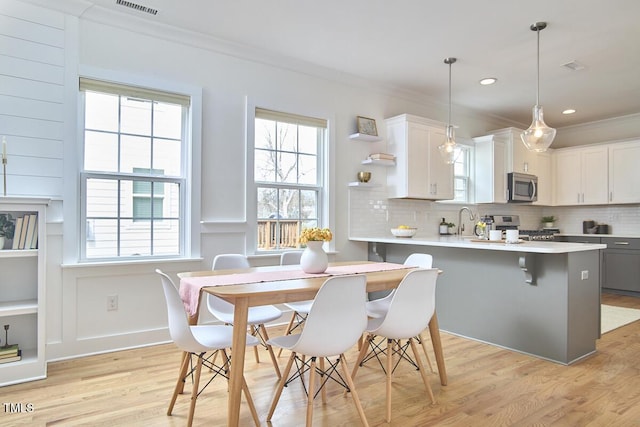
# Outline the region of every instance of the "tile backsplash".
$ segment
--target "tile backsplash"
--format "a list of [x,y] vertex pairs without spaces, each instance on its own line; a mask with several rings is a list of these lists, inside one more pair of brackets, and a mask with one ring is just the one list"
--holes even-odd
[[[388,199],[384,187],[371,189],[353,189],[349,191],[349,235],[353,237],[376,237],[391,236],[390,229],[402,224],[418,228],[417,236],[438,236],[439,225],[443,217],[449,222],[454,222],[458,227],[458,213],[463,206],[467,206],[477,215],[505,215],[516,214],[520,216],[521,229],[537,229],[541,227],[540,219],[544,216],[554,215],[557,219],[555,225],[563,233],[582,234],[582,220],[592,220],[600,224],[609,224],[609,234],[636,236],[640,236],[640,205],[626,205],[571,207],[542,207],[530,205],[510,204],[464,204],[408,199]],[[468,212],[462,212],[462,222],[465,228],[464,234],[472,234],[474,222],[469,220]]]

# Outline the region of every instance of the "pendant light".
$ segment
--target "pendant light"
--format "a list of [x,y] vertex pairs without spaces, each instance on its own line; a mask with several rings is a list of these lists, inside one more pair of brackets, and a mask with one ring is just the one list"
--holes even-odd
[[526,130],[521,133],[521,139],[528,150],[536,152],[543,152],[547,150],[552,143],[556,133],[556,129],[548,127],[543,120],[543,109],[539,101],[539,82],[540,68],[539,64],[540,60],[540,32],[547,27],[547,22],[537,22],[529,27],[530,29],[537,32],[537,83],[536,104],[533,108],[533,120],[531,126]]
[[439,152],[443,160],[448,164],[453,164],[460,153],[454,138],[454,130],[451,121],[451,68],[452,64],[456,62],[458,58],[450,57],[444,59],[444,63],[449,65],[449,111],[448,124],[446,128],[446,135],[445,140],[442,144],[438,146]]

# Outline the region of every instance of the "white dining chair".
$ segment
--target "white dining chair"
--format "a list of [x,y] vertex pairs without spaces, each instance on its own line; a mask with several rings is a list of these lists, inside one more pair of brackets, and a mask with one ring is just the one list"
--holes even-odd
[[[284,305],[292,311],[292,315],[285,331],[285,335],[291,334],[293,331],[302,326],[310,310],[313,300],[307,300],[296,302],[284,303]],[[280,265],[299,265],[302,251],[286,251],[281,254],[280,261]],[[281,347],[278,352],[278,356],[279,358],[282,352],[282,348]]]
[[[393,289],[386,297],[368,301],[366,306],[368,316],[374,318],[383,317],[386,315],[394,293]],[[431,254],[419,253],[412,253],[404,260],[404,265],[428,269],[432,268],[433,261],[433,257]],[[430,358],[428,354],[426,343],[422,332],[416,337],[423,350],[428,365],[431,372],[434,372]]]
[[[291,351],[291,355],[276,390],[267,418],[267,423],[271,420],[285,385],[297,378],[302,379],[304,373],[309,372],[307,396],[306,426],[311,426],[313,414],[313,400],[322,390],[322,400],[326,400],[325,385],[330,378],[349,390],[363,425],[369,426],[360,402],[343,353],[354,346],[363,333],[367,322],[365,306],[366,296],[366,276],[362,275],[334,276],[325,281],[318,292],[301,333],[285,335],[268,340],[270,344]],[[316,372],[321,374],[319,388],[316,392]],[[343,376],[337,375],[337,365],[341,365]],[[295,361],[297,370],[288,378]],[[329,356],[337,356],[336,362],[329,361]],[[325,359],[329,366],[325,370]]]
[[[229,326],[217,325],[189,325],[184,305],[177,288],[169,276],[157,269],[156,273],[160,275],[167,305],[169,330],[171,338],[174,342],[184,353],[178,379],[166,414],[171,416],[178,394],[182,393],[186,378],[193,376],[193,383],[187,425],[192,426],[194,416],[196,401],[201,392],[208,386],[212,379],[218,376],[228,379],[228,373],[230,366],[230,360],[225,350],[232,346],[233,328]],[[243,390],[247,400],[252,417],[257,427],[261,424],[246,382],[243,377]],[[213,377],[199,390],[201,372],[203,365],[214,372]],[[205,357],[208,352],[222,353],[223,366],[215,365],[211,360],[211,356]],[[260,343],[255,337],[247,335],[246,340],[248,346],[256,346]],[[196,360],[196,365],[190,369],[194,356]]]
[[[250,328],[251,334],[259,339],[261,343],[268,351],[278,378],[281,376],[280,369],[271,346],[267,344],[269,337],[265,324],[282,316],[282,311],[272,305],[264,305],[266,306],[249,307],[247,322]],[[207,293],[207,308],[217,319],[228,325],[232,325],[234,320],[234,305],[222,299]],[[212,270],[231,269],[241,269],[250,267],[248,259],[243,254],[220,254],[214,257],[212,265]],[[260,362],[257,346],[253,348],[257,364]]]
[[[391,423],[391,390],[392,376],[395,369],[393,362],[393,356],[398,354],[399,358],[395,366],[403,360],[412,364],[420,373],[431,402],[436,402],[423,365],[419,356],[414,337],[426,328],[435,311],[435,298],[436,282],[438,275],[438,269],[418,269],[410,272],[406,275],[393,294],[387,313],[384,317],[370,318],[366,327],[367,335],[366,341],[367,345],[363,345],[354,366],[352,377],[355,378],[359,367],[364,360],[374,358],[379,361],[386,375],[386,422]],[[376,336],[386,339],[386,346],[375,341]],[[386,354],[386,366],[382,365],[380,354]],[[410,346],[415,360],[410,357],[407,350]]]

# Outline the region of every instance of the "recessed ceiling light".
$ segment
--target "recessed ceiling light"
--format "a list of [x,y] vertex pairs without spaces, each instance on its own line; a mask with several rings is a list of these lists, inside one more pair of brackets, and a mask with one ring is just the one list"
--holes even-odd
[[563,111],[562,114],[568,115],[571,114],[573,114],[577,111],[574,109],[567,109]]
[[497,78],[485,78],[481,80],[480,79],[480,84],[483,85],[491,85],[497,82]]

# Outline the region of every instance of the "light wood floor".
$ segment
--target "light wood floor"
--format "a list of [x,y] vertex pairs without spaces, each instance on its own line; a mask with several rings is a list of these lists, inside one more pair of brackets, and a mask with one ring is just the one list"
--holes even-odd
[[[568,367],[443,333],[442,337],[450,385],[441,387],[436,374],[429,374],[438,404],[429,405],[419,373],[406,367],[399,368],[393,388],[393,426],[640,426],[640,320],[604,335],[597,343],[597,354]],[[49,364],[48,379],[0,388],[0,425],[63,426],[185,426],[189,400],[187,395],[179,396],[173,416],[167,416],[166,411],[179,365],[180,353],[173,343]],[[382,370],[371,363],[360,369],[355,382],[371,426],[384,425],[384,406],[385,390]],[[337,386],[330,386],[326,405],[319,399],[315,402],[314,426],[343,426],[360,425],[350,396],[344,398]],[[260,365],[255,363],[252,352],[248,352],[246,377],[264,425],[276,381],[267,353],[263,351]],[[227,395],[225,382],[216,381],[198,398],[194,426],[225,426]],[[285,389],[273,420],[272,426],[299,426],[304,423],[305,405],[303,392],[297,384]],[[603,303],[640,308],[640,299],[604,294]],[[34,411],[30,413],[7,413],[4,403],[32,403]],[[241,411],[242,426],[253,425],[244,401]],[[347,355],[352,364],[356,356],[355,350]],[[287,358],[284,353],[280,360],[283,368]],[[279,333],[274,327],[272,334]]]

